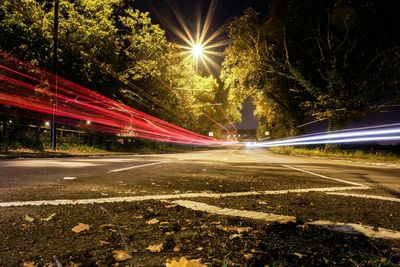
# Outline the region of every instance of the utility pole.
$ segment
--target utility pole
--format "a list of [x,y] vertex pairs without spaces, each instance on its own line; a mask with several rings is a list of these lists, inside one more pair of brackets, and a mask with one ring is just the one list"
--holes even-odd
[[52,150],[56,150],[56,120],[57,98],[57,93],[58,81],[57,74],[58,52],[58,37],[59,11],[58,13],[59,5],[59,0],[54,0],[54,15],[53,36],[53,70],[55,74],[55,96],[52,103],[53,107],[52,106],[53,112],[52,116],[51,133],[51,146]]

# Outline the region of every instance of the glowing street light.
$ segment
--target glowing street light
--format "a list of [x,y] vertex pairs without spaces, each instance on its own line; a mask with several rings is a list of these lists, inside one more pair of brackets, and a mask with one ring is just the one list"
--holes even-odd
[[203,56],[204,54],[204,49],[202,45],[200,44],[193,44],[192,47],[191,52],[192,50],[192,55],[194,58],[198,58]]

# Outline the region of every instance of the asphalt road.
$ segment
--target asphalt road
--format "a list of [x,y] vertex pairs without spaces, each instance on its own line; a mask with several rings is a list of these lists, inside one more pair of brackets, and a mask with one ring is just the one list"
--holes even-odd
[[[184,256],[200,258],[220,267],[228,256],[234,266],[262,266],[266,264],[292,266],[362,266],[378,260],[398,263],[400,236],[400,166],[392,164],[381,164],[370,162],[356,162],[277,155],[265,149],[251,149],[241,146],[174,154],[34,159],[0,160],[0,266],[36,266],[54,266],[54,255],[58,255],[64,267],[79,263],[83,266],[129,266],[129,261],[120,262],[114,254],[116,249],[130,252],[139,266],[162,266],[169,259]],[[83,223],[89,228],[82,233],[76,234],[70,230]],[[149,246],[162,246],[161,253],[150,253]],[[123,234],[128,239],[127,244],[122,238]]]
[[[391,164],[361,163],[345,161],[287,156],[274,154],[264,149],[249,149],[239,146],[223,149],[174,154],[144,155],[101,157],[55,158],[45,159],[17,159],[0,161],[0,201],[4,202],[20,200],[29,200],[115,196],[177,193],[210,191],[217,192],[236,192],[258,190],[272,190],[298,188],[306,186],[317,187],[334,180],[320,179],[315,175],[302,172],[302,170],[372,187],[367,193],[374,192],[380,195],[391,197],[400,197],[400,166]],[[281,178],[290,176],[291,180]],[[65,180],[72,176],[74,180]],[[343,185],[340,181],[336,184]],[[274,180],[280,180],[280,184]]]

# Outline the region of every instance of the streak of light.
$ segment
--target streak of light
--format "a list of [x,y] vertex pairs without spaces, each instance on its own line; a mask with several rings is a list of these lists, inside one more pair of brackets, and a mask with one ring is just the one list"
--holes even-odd
[[[95,131],[106,132],[121,136],[129,136],[165,142],[200,145],[224,145],[230,143],[225,141],[198,134],[159,119],[122,104],[65,79],[58,78],[57,110],[53,110],[53,100],[55,96],[55,75],[25,63],[9,60],[10,56],[0,53],[0,104],[42,114],[44,118],[55,112],[59,122],[69,125],[87,128]],[[8,63],[15,66],[4,66]]]
[[351,129],[327,133],[323,133],[301,136],[293,138],[274,140],[276,141],[271,141],[255,143],[248,143],[247,146],[252,147],[263,147],[286,146],[304,145],[323,144],[353,143],[359,143],[379,141],[395,141],[400,140],[400,129],[399,124],[390,124],[388,125],[384,125]]

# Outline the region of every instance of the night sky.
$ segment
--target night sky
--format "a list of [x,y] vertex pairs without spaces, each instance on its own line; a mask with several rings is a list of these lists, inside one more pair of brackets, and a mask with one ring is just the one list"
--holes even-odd
[[[132,6],[140,10],[149,12],[154,23],[160,24],[162,28],[166,31],[168,39],[173,42],[184,44],[168,26],[167,24],[180,25],[171,9],[174,5],[178,7],[183,18],[188,27],[193,34],[196,32],[196,18],[200,15],[204,23],[211,0],[136,0]],[[234,17],[242,15],[247,7],[251,7],[266,16],[268,9],[268,0],[218,0],[217,6],[209,32],[212,33],[221,27],[228,24]],[[237,124],[238,129],[256,129],[258,122],[253,114],[254,110],[254,106],[250,98],[243,103],[242,118],[242,122]],[[217,41],[226,40],[227,36],[226,31],[215,40]],[[214,57],[213,58],[219,65],[223,62],[223,57]],[[213,75],[218,78],[220,69],[214,71]],[[217,49],[217,51],[223,52],[224,47]]]
[[[194,33],[196,28],[196,17],[200,11],[203,22],[211,2],[211,0],[135,0],[132,5],[142,11],[148,11],[154,22],[162,25],[165,30],[167,31],[168,37],[171,41],[177,41],[176,36],[168,28],[163,21],[167,20],[177,25],[179,25],[170,7],[176,5],[180,10],[183,17],[190,30]],[[221,26],[229,22],[233,17],[242,15],[246,7],[250,7],[266,15],[268,8],[268,0],[220,0],[216,1],[217,7],[214,17],[212,26],[210,30],[211,32],[216,30]]]

